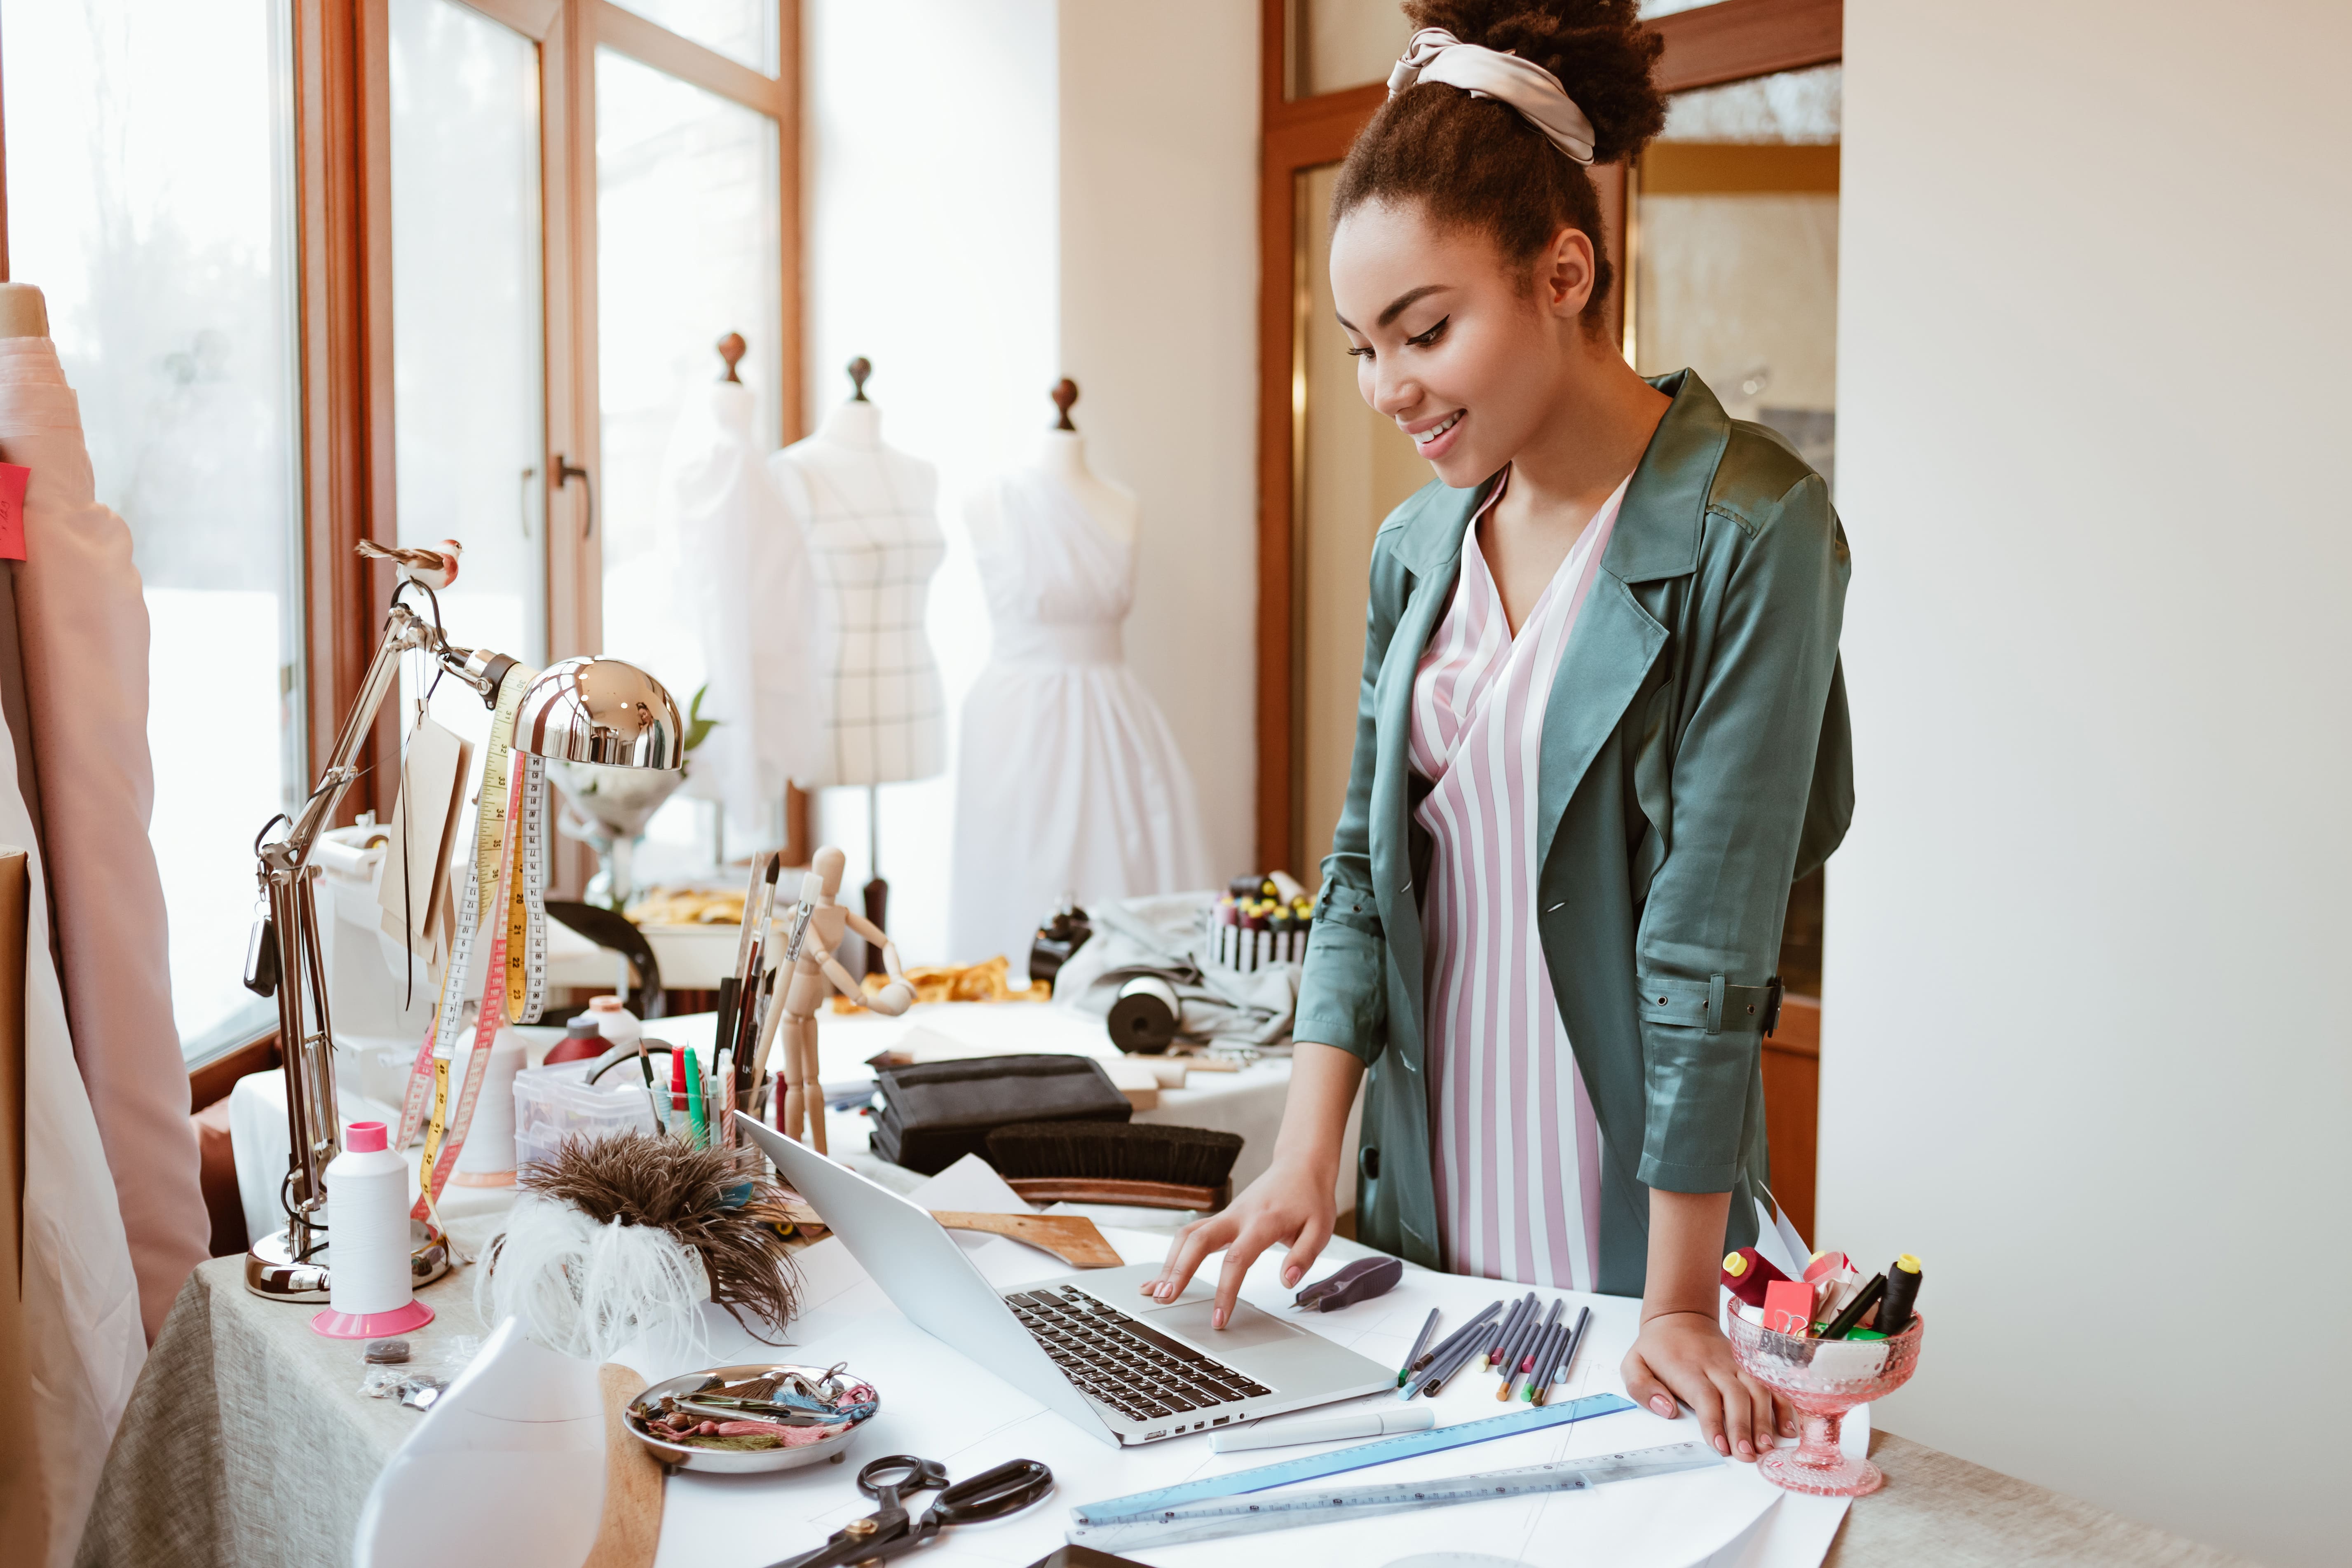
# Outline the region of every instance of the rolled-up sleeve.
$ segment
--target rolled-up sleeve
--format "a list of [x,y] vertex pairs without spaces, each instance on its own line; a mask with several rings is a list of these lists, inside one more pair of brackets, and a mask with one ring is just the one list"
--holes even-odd
[[1371,879],[1369,834],[1370,804],[1378,755],[1376,688],[1398,613],[1402,574],[1381,540],[1375,540],[1357,728],[1349,786],[1328,854],[1321,864],[1322,881],[1304,963],[1293,1026],[1294,1040],[1335,1045],[1370,1064],[1386,1044],[1385,943]]
[[1720,583],[1697,586],[1718,601],[1690,672],[1672,773],[1666,854],[1647,892],[1636,943],[1645,1089],[1645,1126],[1638,1178],[1648,1186],[1689,1193],[1728,1191],[1736,1181],[1761,1040],[1758,992],[1776,972],[1780,929],[1812,788],[1825,712],[1832,700],[1849,554],[1822,479],[1809,473],[1757,518],[1711,514],[1708,526],[1741,530]]

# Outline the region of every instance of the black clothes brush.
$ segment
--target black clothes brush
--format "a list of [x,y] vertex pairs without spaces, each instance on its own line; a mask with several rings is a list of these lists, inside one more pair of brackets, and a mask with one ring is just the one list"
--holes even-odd
[[989,1161],[1022,1197],[1037,1202],[1065,1201],[1208,1210],[1223,1207],[1231,1196],[1231,1172],[1244,1142],[1241,1135],[1199,1128],[1094,1121],[1018,1123],[992,1130],[985,1140]]

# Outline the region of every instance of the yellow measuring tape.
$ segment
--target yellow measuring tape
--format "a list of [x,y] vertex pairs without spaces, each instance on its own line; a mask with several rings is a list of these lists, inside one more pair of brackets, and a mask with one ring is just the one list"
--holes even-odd
[[[417,1121],[424,1119],[425,1140],[420,1171],[421,1193],[414,1213],[438,1225],[436,1168],[450,1123],[450,1079],[463,1014],[463,989],[472,963],[472,942],[479,931],[497,931],[502,906],[508,912],[507,946],[514,945],[513,910],[521,895],[512,863],[515,841],[510,816],[512,742],[521,695],[537,672],[517,664],[501,679],[485,752],[482,782],[478,798],[474,884],[466,892],[444,973],[434,1023],[414,1064],[403,1117],[401,1148],[415,1134]],[[524,1000],[520,969],[509,962],[504,987],[494,975],[486,981],[481,1000],[486,1008],[493,995],[505,992],[503,1013],[519,1015]],[[487,1069],[487,1051],[477,1050],[468,1060],[467,1101]],[[424,1116],[427,1069],[430,1075],[430,1118]],[[445,1057],[435,1048],[445,1042],[449,1049]],[[528,940],[527,910],[521,934]]]

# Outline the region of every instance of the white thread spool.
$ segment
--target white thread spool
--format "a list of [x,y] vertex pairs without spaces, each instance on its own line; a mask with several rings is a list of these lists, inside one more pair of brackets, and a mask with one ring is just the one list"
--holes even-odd
[[414,1300],[406,1158],[387,1147],[387,1129],[383,1121],[359,1121],[345,1129],[344,1150],[326,1169],[331,1305],[313,1319],[313,1330],[331,1337],[362,1338],[416,1328],[432,1320],[432,1309]]
[[[519,1033],[509,1026],[496,1032],[473,1118],[453,1178],[457,1184],[467,1186],[501,1186],[514,1184],[517,1163],[515,1079],[527,1064],[527,1047]],[[461,1081],[468,1067],[462,1059],[452,1067],[453,1082]]]

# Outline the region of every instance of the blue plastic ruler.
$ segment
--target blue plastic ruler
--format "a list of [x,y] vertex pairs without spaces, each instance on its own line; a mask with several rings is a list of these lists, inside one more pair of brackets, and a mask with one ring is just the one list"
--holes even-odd
[[1223,1499],[1069,1528],[1067,1541],[1107,1552],[1123,1552],[1529,1494],[1588,1489],[1601,1484],[1722,1466],[1729,1462],[1702,1441],[1435,1479]]
[[1354,1447],[1241,1470],[1076,1507],[1070,1512],[1076,1524],[1091,1525],[1170,1510],[1190,1504],[1326,1477],[1371,1466],[1528,1433],[1635,1408],[1632,1401],[1619,1394],[1603,1394],[1471,1422],[1390,1436]]

